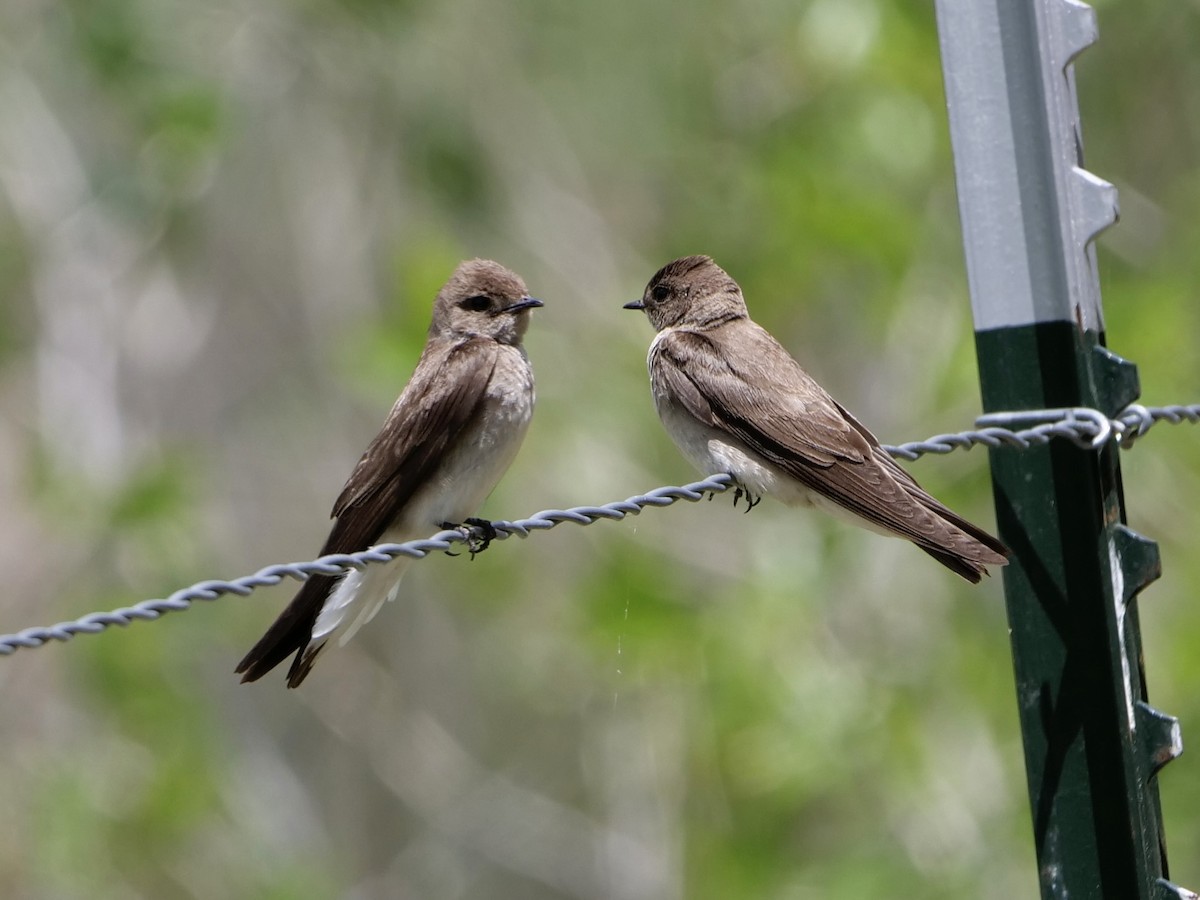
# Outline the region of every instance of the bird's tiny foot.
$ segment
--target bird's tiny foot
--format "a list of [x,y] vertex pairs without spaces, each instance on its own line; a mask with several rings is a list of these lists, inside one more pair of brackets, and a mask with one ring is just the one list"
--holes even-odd
[[467,543],[471,561],[478,554],[484,552],[498,535],[496,529],[490,520],[474,517],[465,520],[463,528],[470,530]]
[[[463,536],[471,560],[488,548],[497,535],[497,531],[491,522],[485,519],[472,517],[467,519],[462,523],[442,522],[440,528],[457,531]],[[446,550],[446,555],[457,556],[462,554]]]
[[735,484],[734,499],[734,508],[736,509],[739,500],[745,498],[746,506],[744,513],[748,513],[761,502],[761,496],[752,494],[749,489],[739,484]]

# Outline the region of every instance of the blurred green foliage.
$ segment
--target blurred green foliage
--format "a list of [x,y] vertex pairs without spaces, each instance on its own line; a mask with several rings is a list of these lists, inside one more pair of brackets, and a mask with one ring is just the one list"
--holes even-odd
[[[525,449],[483,512],[512,519],[545,507],[598,503],[694,476],[658,427],[645,384],[646,322],[619,309],[674,255],[709,252],[742,283],[755,316],[888,443],[966,427],[979,408],[933,6],[889,0],[644,4],[611,9],[541,0],[187,5],[105,0],[0,7],[0,561],[6,573],[5,631],[75,617],[316,552],[333,497],[416,362],[434,294],[459,258],[486,255],[516,268],[545,303],[528,335],[540,403]],[[766,502],[747,517],[723,499],[500,544],[477,560],[435,558],[415,567],[400,600],[294,693],[276,677],[242,688],[231,668],[288,597],[287,586],[13,657],[0,665],[6,724],[1,749],[11,814],[0,825],[0,880],[13,898],[243,897],[1000,898],[1035,895],[1036,881],[1000,585],[963,586],[914,549]],[[1110,346],[1140,364],[1147,403],[1196,402],[1200,83],[1196,4],[1156,6],[1097,3],[1103,40],[1077,63],[1089,166],[1120,186],[1123,222],[1100,243]],[[1161,426],[1123,458],[1131,525],[1161,543],[1165,572],[1141,605],[1151,698],[1193,734],[1200,720],[1200,613],[1194,601],[1200,462],[1194,429]],[[1161,775],[1174,878],[1200,887],[1200,780],[1188,755]],[[985,457],[978,451],[912,464],[923,484],[972,519],[991,522]]]

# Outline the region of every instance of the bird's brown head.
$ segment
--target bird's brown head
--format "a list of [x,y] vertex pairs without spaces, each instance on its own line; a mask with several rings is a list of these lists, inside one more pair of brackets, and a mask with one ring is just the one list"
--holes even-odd
[[457,337],[485,337],[510,345],[519,345],[528,326],[530,309],[543,306],[542,301],[530,297],[524,281],[517,274],[491,260],[475,259],[461,263],[435,299],[430,336]]
[[674,326],[706,327],[745,317],[747,312],[740,288],[737,283],[708,256],[689,256],[672,261],[660,269],[649,282],[641,300],[625,304],[626,309],[644,310],[652,325],[657,331]]

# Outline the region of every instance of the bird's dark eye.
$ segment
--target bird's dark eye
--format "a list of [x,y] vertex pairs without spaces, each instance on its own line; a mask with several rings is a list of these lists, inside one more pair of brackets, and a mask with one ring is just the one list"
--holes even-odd
[[667,298],[670,292],[669,288],[663,284],[655,285],[651,292],[652,299],[657,302],[661,302]]
[[486,311],[491,305],[491,299],[485,295],[475,295],[464,300],[460,305],[464,308],[473,311],[479,312]]

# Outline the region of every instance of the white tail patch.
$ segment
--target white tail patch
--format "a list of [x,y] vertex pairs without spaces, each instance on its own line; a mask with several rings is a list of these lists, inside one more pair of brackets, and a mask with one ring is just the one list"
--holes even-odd
[[341,579],[325,603],[313,628],[312,643],[324,642],[337,635],[338,646],[344,646],[358,630],[376,615],[385,602],[394,600],[398,593],[401,579],[412,558],[402,556],[387,564],[370,566],[362,570],[353,570]]

